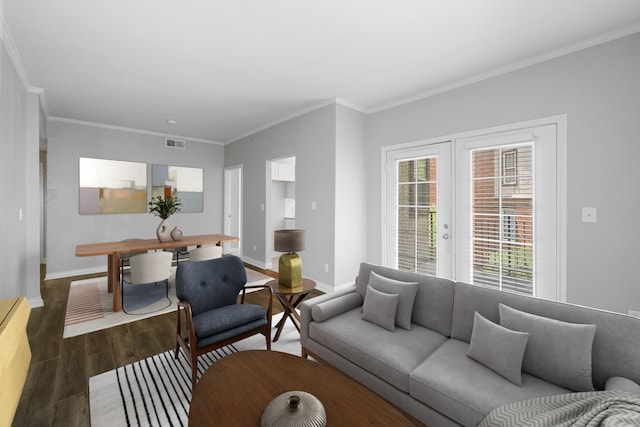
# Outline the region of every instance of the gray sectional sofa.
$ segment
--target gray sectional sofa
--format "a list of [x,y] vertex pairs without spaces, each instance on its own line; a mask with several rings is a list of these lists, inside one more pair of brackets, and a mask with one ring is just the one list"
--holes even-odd
[[640,319],[599,310],[512,294],[439,278],[362,263],[355,285],[304,302],[301,306],[301,341],[303,356],[311,355],[334,366],[430,427],[463,425],[476,427],[492,409],[508,403],[539,397],[580,391],[603,390],[606,383],[640,384]]

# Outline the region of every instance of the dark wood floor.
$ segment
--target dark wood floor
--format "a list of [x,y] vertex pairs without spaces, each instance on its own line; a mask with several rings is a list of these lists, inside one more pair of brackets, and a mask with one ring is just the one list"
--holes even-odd
[[[87,276],[45,281],[43,268],[41,280],[41,292],[45,307],[32,309],[27,330],[32,353],[32,359],[26,383],[13,422],[14,427],[32,426],[43,427],[48,426],[90,426],[88,381],[90,377],[174,348],[176,317],[175,312],[129,323],[104,330],[65,339],[62,338],[69,285],[72,281],[96,276]],[[247,295],[247,302],[266,305],[268,296],[262,292],[255,292]],[[274,299],[274,314],[282,311],[280,304]],[[315,290],[309,297],[321,294]],[[263,272],[274,276],[273,272]]]

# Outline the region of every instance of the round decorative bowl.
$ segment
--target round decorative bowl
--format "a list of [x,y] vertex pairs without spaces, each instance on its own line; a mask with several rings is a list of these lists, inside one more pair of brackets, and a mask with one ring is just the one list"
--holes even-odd
[[309,393],[302,391],[289,391],[278,396],[269,403],[265,409],[261,419],[261,427],[322,427],[326,426],[326,413],[323,405],[316,397]]

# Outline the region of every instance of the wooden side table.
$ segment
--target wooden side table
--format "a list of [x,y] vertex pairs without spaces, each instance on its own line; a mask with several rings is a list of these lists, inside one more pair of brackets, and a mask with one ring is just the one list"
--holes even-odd
[[316,286],[316,282],[307,278],[303,278],[303,282],[302,286],[291,288],[280,286],[278,280],[271,280],[265,284],[272,288],[273,293],[279,300],[284,310],[282,318],[277,325],[277,330],[273,342],[278,341],[287,319],[291,319],[298,332],[300,332],[300,317],[296,309],[306,297]]

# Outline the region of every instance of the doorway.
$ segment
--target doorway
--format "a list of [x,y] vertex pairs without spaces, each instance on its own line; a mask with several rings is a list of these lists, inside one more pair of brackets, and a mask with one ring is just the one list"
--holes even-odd
[[239,237],[241,240],[234,242],[228,242],[223,244],[223,249],[224,253],[242,256],[241,246],[242,238],[242,164],[224,168],[224,234]]
[[296,225],[295,202],[295,174],[296,160],[295,156],[275,159],[267,161],[266,210],[265,214],[266,223],[265,228],[266,234],[265,238],[266,244],[266,260],[267,268],[276,269],[278,264],[278,259],[281,254],[274,251],[274,231],[282,229],[294,229]]

